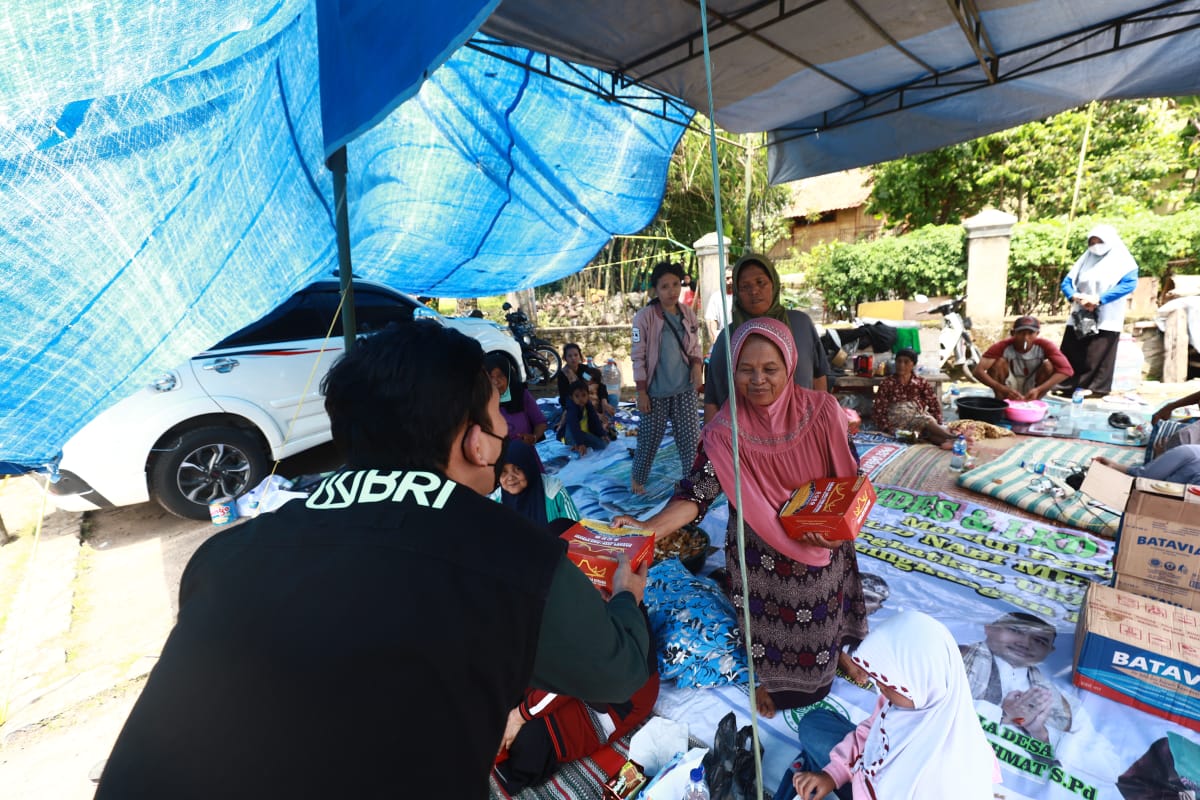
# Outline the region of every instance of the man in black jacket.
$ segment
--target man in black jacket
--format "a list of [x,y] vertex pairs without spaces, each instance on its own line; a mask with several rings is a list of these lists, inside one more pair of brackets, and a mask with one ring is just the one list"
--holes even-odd
[[346,458],[346,469],[327,478],[310,496],[215,535],[197,550],[182,576],[178,621],[108,760],[96,798],[483,797],[508,716],[530,685],[600,703],[625,701],[647,680],[650,640],[640,604],[646,576],[621,565],[608,603],[565,556],[562,542],[482,495],[493,490],[507,430],[475,340],[431,322],[419,321],[365,339],[330,370],[323,387],[335,442]]

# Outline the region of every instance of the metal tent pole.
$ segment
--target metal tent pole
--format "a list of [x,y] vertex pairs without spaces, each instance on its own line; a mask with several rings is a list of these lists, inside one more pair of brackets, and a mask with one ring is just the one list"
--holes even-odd
[[335,222],[340,286],[343,297],[341,306],[343,327],[344,353],[351,353],[355,344],[356,325],[350,238],[346,192],[347,159],[345,146],[342,146],[329,157],[326,163],[333,176],[335,204]]

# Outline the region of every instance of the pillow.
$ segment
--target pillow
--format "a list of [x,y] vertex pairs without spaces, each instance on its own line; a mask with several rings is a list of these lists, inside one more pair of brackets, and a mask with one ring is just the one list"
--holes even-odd
[[678,559],[666,559],[650,569],[644,597],[657,654],[659,673],[663,680],[674,680],[680,688],[699,688],[730,684],[745,684],[749,679],[744,649],[740,645],[735,613],[732,604],[713,580],[693,575]]

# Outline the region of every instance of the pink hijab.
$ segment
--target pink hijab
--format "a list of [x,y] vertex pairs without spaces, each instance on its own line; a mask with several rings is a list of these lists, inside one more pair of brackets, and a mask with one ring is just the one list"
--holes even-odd
[[[832,395],[802,388],[791,383],[797,360],[797,348],[789,326],[769,317],[758,317],[741,324],[732,341],[733,362],[736,366],[749,336],[761,336],[776,346],[783,356],[789,379],[780,394],[769,406],[755,406],[741,393],[737,398],[739,453],[742,465],[742,507],[739,511],[756,534],[783,555],[810,566],[827,566],[832,556],[828,549],[803,544],[789,537],[778,519],[778,511],[796,488],[811,480],[822,477],[853,476],[857,471],[857,463],[849,448],[846,417]],[[734,502],[733,422],[728,401],[704,429],[704,448],[730,501]]]

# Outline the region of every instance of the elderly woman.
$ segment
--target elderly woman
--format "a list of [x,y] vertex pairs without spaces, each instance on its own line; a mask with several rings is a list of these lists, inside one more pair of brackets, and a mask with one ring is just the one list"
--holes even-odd
[[[795,540],[784,531],[777,513],[796,488],[820,477],[854,476],[858,466],[849,445],[846,416],[831,395],[798,387],[792,379],[799,358],[792,333],[786,324],[768,317],[747,320],[733,340],[739,457],[742,466],[740,507],[734,507],[733,415],[728,402],[705,427],[698,456],[690,476],[677,484],[677,493],[663,510],[643,522],[624,514],[616,517],[613,524],[650,528],[658,538],[701,518],[724,490],[732,503],[725,548],[735,606],[749,605],[751,620],[751,652],[759,682],[755,696],[760,714],[772,717],[776,708],[793,708],[813,704],[827,695],[846,646],[857,644],[867,633],[865,604],[853,542],[831,542],[814,533]],[[738,514],[744,519],[747,585],[743,585],[736,535]]]
[[1060,348],[1074,370],[1074,375],[1061,383],[1058,391],[1069,394],[1075,387],[1090,390],[1093,395],[1102,396],[1111,390],[1119,339],[1123,328],[1127,296],[1136,289],[1139,267],[1113,227],[1099,224],[1089,232],[1087,250],[1076,262],[1062,281],[1061,290],[1072,306]]
[[520,441],[511,441],[504,453],[499,481],[500,487],[500,502],[543,528],[556,519],[580,520],[579,512],[561,480],[553,476],[543,474],[541,463],[534,448]]
[[918,355],[912,348],[903,348],[895,354],[895,374],[884,379],[878,387],[873,406],[872,417],[877,427],[889,434],[901,428],[917,433],[923,439],[949,450],[953,444],[954,434],[942,427],[942,409],[932,385],[914,373]]
[[[775,319],[783,323],[790,329],[797,355],[793,381],[801,387],[823,391],[827,389],[828,360],[812,320],[801,311],[786,309],[780,301],[780,278],[772,262],[765,256],[751,253],[743,256],[733,267],[733,282],[734,292],[730,335],[734,334],[748,320],[763,317]],[[705,377],[704,418],[706,423],[714,417],[728,396],[727,362],[728,356],[726,338],[721,334],[714,343]]]

